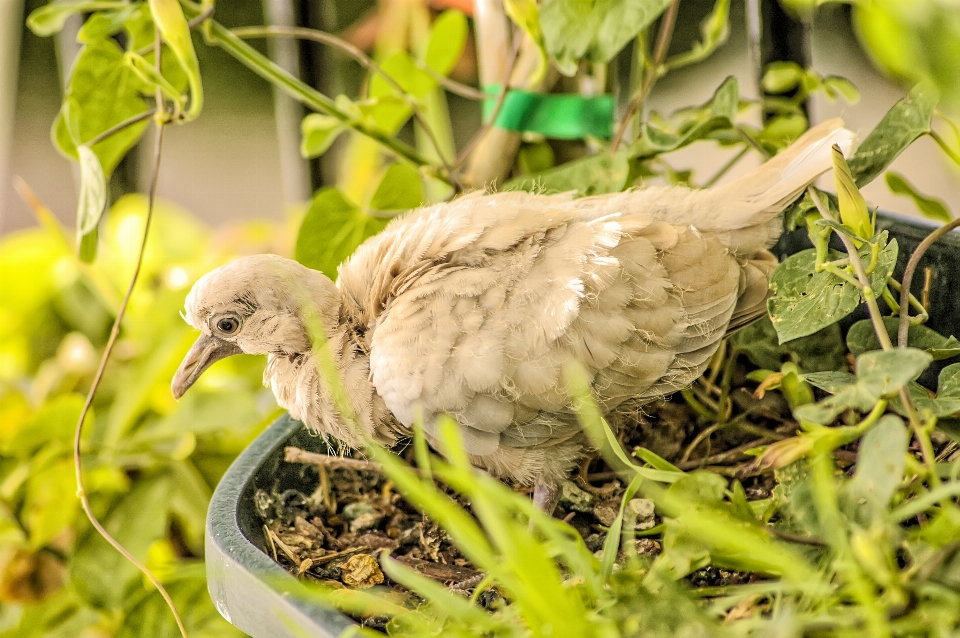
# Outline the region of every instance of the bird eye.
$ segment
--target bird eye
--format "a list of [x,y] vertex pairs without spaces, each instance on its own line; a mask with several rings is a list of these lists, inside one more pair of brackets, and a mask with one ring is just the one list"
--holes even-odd
[[223,317],[217,321],[216,326],[217,330],[225,334],[232,334],[239,328],[240,322],[235,317]]

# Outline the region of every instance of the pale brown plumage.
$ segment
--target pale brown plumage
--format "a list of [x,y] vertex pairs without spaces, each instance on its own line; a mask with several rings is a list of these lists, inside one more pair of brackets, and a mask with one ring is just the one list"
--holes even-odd
[[725,187],[709,190],[662,187],[577,199],[568,194],[546,196],[523,193],[475,194],[408,213],[362,245],[340,268],[337,283],[296,263],[269,254],[243,258],[203,276],[186,299],[186,320],[203,333],[174,379],[174,392],[179,397],[211,362],[239,351],[269,355],[264,377],[283,406],[313,430],[360,447],[365,439],[338,415],[314,363],[301,308],[307,300],[317,308],[359,425],[369,437],[388,445],[409,434],[418,418],[430,443],[436,443],[436,417],[447,412],[459,421],[466,450],[474,464],[502,477],[549,487],[562,479],[586,448],[563,382],[562,365],[571,358],[586,368],[597,403],[608,413],[627,402],[645,402],[683,388],[699,376],[724,335],[764,314],[769,275],[776,263],[767,250],[780,233],[779,212],[831,164],[830,146],[837,142],[847,152],[853,137],[836,119],[815,128],[767,164]]

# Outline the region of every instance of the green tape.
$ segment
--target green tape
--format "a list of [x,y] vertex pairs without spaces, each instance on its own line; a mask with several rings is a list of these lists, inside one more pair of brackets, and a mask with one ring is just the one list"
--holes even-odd
[[[520,132],[535,132],[554,139],[581,139],[588,136],[605,139],[612,138],[614,103],[612,94],[589,97],[573,94],[545,94],[513,89],[506,94],[494,125],[500,128]],[[483,107],[484,121],[490,117],[495,108],[500,91],[500,86],[487,86],[484,91],[492,96],[484,100]]]

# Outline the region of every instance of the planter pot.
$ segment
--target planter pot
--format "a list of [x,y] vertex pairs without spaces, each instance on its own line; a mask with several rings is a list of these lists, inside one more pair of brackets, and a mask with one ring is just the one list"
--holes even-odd
[[[206,564],[209,592],[221,614],[231,623],[255,638],[334,637],[355,624],[352,620],[309,595],[306,587],[275,562],[267,553],[262,524],[254,506],[254,492],[259,489],[304,487],[297,467],[282,461],[283,449],[289,445],[310,449],[322,446],[320,439],[308,435],[297,420],[284,416],[274,423],[239,456],[224,476],[213,495],[208,514],[206,533]],[[914,283],[914,292],[922,287],[924,267],[932,270],[929,326],[947,335],[960,333],[960,297],[951,286],[951,278],[960,272],[960,232],[952,232],[934,244],[921,261]],[[877,224],[898,241],[900,249],[897,274],[901,275],[906,262],[919,243],[937,226],[926,221],[883,213]],[[805,229],[785,234],[774,250],[781,258],[810,246]],[[847,317],[846,326],[866,314]]]
[[214,493],[208,510],[205,539],[206,567],[209,592],[219,612],[231,623],[254,638],[333,638],[355,624],[351,619],[314,598],[310,599],[307,588],[267,555],[262,523],[254,508],[254,493],[258,488],[269,489],[277,483],[283,489],[303,485],[296,467],[282,461],[283,450],[288,444],[308,448],[317,446],[318,438],[309,436],[300,422],[284,415],[263,432],[233,463],[223,477]]

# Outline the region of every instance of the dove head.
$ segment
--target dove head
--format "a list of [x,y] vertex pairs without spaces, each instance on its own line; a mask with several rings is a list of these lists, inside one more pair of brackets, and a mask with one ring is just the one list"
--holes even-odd
[[208,367],[220,359],[239,353],[290,356],[310,351],[310,340],[304,310],[313,307],[313,313],[328,331],[337,324],[340,309],[339,294],[333,282],[321,273],[305,267],[297,262],[274,255],[256,255],[239,259],[206,274],[195,284],[186,299],[184,318],[191,325],[202,332],[182,362],[173,379],[172,390],[175,397],[180,398]]

